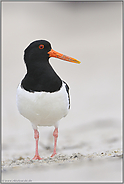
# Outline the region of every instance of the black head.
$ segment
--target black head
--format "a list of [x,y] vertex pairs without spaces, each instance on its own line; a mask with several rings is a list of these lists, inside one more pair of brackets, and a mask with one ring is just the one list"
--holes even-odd
[[26,64],[27,64],[32,61],[36,61],[34,62],[38,61],[42,62],[47,60],[49,59],[49,55],[48,53],[51,49],[51,45],[48,41],[44,40],[38,40],[33,42],[25,49],[24,54],[24,59]]

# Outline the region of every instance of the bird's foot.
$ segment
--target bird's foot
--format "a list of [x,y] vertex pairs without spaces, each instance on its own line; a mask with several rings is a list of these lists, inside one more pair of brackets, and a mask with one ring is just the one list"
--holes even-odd
[[54,152],[53,153],[51,156],[52,157],[56,155],[58,153]]
[[35,155],[33,158],[33,160],[41,160],[42,159],[39,155]]

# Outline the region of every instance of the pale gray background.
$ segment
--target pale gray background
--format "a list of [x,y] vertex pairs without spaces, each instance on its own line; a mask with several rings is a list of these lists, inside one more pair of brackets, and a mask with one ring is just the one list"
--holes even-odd
[[[100,151],[105,151],[108,149],[117,149],[122,147],[121,142],[122,137],[121,133],[122,105],[122,22],[122,2],[29,2],[3,2],[2,5],[2,135],[3,151],[2,156],[3,160],[16,156],[33,157],[35,144],[33,136],[33,130],[29,122],[19,114],[16,105],[16,89],[18,84],[25,74],[26,70],[23,60],[23,52],[30,42],[39,39],[45,39],[51,42],[53,49],[57,51],[75,58],[81,61],[80,65],[70,63],[53,58],[50,59],[50,63],[61,78],[67,82],[70,87],[71,105],[71,109],[67,117],[62,119],[60,123],[59,129],[58,152],[66,154],[76,152],[80,152],[84,154]],[[52,146],[52,135],[53,127],[49,128],[44,128],[40,127],[40,145],[39,150],[41,156],[45,157],[50,155],[51,151],[44,149],[42,144],[48,146]],[[64,147],[69,148],[64,150]],[[119,172],[121,167],[118,167]]]

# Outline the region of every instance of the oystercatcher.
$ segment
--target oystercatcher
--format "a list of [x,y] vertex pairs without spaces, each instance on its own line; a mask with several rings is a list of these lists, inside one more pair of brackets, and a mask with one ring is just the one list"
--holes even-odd
[[35,153],[34,160],[41,159],[38,152],[38,147],[39,133],[37,127],[40,126],[54,126],[55,128],[53,133],[54,139],[54,147],[53,154],[50,156],[53,157],[56,153],[56,148],[58,133],[58,123],[60,119],[66,116],[69,110],[70,106],[69,90],[69,86],[65,82],[61,80],[52,67],[49,62],[49,57],[54,57],[71,62],[76,63],[80,63],[80,61],[57,52],[52,49],[51,45],[48,41],[44,40],[36,40],[27,47],[24,52],[24,60],[27,68],[27,72],[25,76],[18,86],[16,100],[17,98],[17,106],[19,111],[21,115],[28,119],[31,123],[33,127],[34,131],[34,137],[36,141],[36,148]]

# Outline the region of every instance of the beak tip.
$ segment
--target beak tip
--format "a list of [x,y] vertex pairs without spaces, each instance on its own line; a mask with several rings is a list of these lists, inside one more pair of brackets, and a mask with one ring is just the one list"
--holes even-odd
[[78,64],[82,63],[80,61],[75,59],[75,63]]

